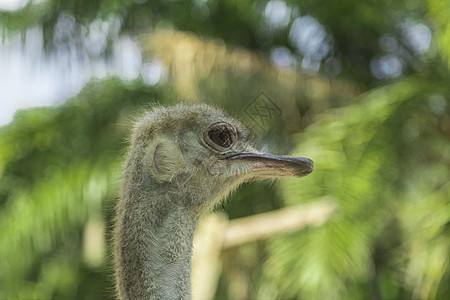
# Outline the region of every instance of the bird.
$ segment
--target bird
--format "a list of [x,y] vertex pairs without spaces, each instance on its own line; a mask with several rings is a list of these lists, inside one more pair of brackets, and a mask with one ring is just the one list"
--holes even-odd
[[218,108],[205,104],[186,105],[181,103],[170,107],[157,106],[146,112],[136,121],[131,137],[129,150],[124,164],[120,190],[120,198],[117,204],[113,236],[116,291],[119,299],[191,299],[191,260],[194,231],[202,215],[218,204],[232,191],[244,182],[288,176],[302,177],[312,173],[314,166],[313,161],[303,157],[279,156],[260,151],[253,145],[251,132],[238,121]]

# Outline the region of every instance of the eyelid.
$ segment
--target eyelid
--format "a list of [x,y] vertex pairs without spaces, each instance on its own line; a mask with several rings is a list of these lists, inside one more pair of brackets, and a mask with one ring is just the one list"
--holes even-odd
[[[203,135],[203,139],[204,141],[207,145],[215,150],[220,151],[227,151],[235,141],[237,136],[235,128],[229,124],[225,122],[218,122],[213,124],[212,124],[204,131]],[[229,145],[225,147],[217,144],[211,139],[210,134],[213,130],[221,131],[225,131],[227,132],[227,136],[229,139]]]

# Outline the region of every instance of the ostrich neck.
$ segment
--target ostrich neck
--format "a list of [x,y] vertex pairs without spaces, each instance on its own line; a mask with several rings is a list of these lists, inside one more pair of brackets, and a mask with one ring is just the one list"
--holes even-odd
[[119,203],[115,231],[115,246],[116,280],[120,299],[191,299],[191,287],[190,283],[192,246],[193,234],[199,218],[199,214],[188,210],[178,203],[184,202],[163,192],[158,193],[158,189],[140,186],[137,193],[123,191],[122,198]]

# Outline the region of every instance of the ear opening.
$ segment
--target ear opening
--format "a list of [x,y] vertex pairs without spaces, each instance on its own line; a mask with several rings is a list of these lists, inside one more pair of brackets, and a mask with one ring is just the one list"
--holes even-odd
[[165,139],[156,141],[150,145],[148,150],[147,157],[151,164],[152,172],[157,179],[164,182],[170,181],[184,168],[185,164],[183,155],[179,147],[172,142]]

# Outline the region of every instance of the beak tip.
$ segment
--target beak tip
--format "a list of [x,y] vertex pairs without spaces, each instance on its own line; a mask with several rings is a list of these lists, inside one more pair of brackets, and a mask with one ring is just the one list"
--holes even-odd
[[298,170],[300,171],[297,177],[303,177],[308,175],[313,172],[314,168],[314,163],[311,159],[307,158],[301,158],[303,163],[303,166]]

